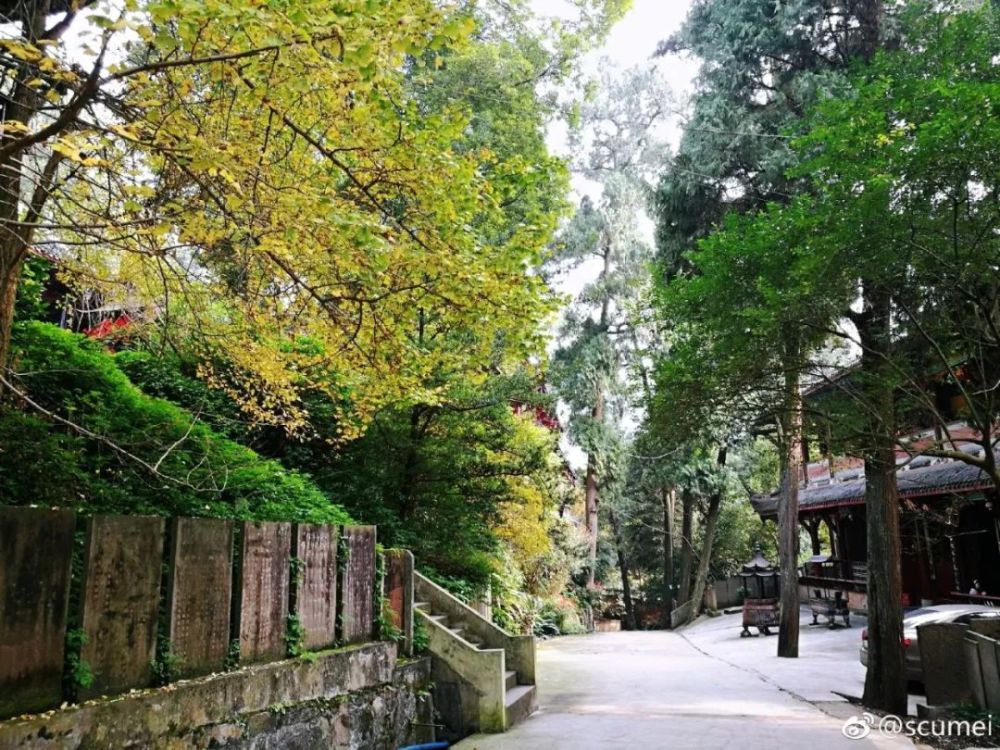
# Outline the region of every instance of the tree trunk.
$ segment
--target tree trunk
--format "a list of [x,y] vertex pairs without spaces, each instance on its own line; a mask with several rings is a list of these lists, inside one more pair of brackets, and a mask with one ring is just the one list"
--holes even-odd
[[802,408],[797,364],[798,356],[797,345],[793,342],[785,347],[784,403],[783,428],[781,438],[781,488],[778,506],[778,543],[780,594],[780,614],[777,653],[779,657],[798,658],[800,620],[798,574],[799,536],[798,501],[801,460]]
[[690,491],[685,490],[682,494],[682,541],[681,578],[679,584],[679,590],[677,599],[678,605],[682,605],[689,600],[693,559],[693,547],[692,543],[693,527],[693,517],[695,501]]
[[907,696],[905,658],[902,642],[902,594],[900,562],[899,515],[895,458],[891,439],[881,449],[866,456],[865,461],[868,558],[868,585],[867,589],[869,662],[864,691],[864,702],[867,706],[901,715],[907,711]]
[[[11,339],[17,292],[23,258],[23,254],[10,247],[10,241],[6,241],[0,248],[0,375],[6,376],[6,371],[9,364]],[[4,391],[4,384],[0,381],[0,397]]]
[[[0,134],[0,145],[8,151],[0,160],[0,223],[6,229],[0,241],[0,372],[5,372],[10,365],[11,341],[15,304],[22,264],[33,241],[34,232],[57,181],[62,154],[50,153],[41,169],[26,155],[35,144],[32,136],[12,130]],[[29,125],[47,103],[43,90],[31,85],[37,63],[25,61],[16,67],[9,67],[4,73],[13,82],[2,101],[2,119]],[[61,22],[48,27],[49,16],[57,11],[52,0],[23,0],[17,4],[16,17],[20,19],[20,41],[39,46],[58,37]],[[47,112],[61,132],[74,129],[77,116],[84,105],[95,97],[104,56],[102,51],[84,85],[76,89],[71,103],[59,110],[59,105]],[[60,12],[66,13],[64,20],[68,20],[85,5],[89,2],[69,3]],[[4,389],[0,383],[0,397]]]
[[431,417],[426,406],[418,404],[410,408],[408,440],[402,468],[399,487],[401,499],[399,514],[401,521],[409,521],[415,516],[417,509],[417,497],[415,489],[417,485],[417,478],[420,461],[420,454],[421,442],[429,424]]
[[[598,537],[599,485],[595,455],[592,453],[588,455],[585,489],[585,525],[589,543],[588,558],[588,585],[593,585],[595,578],[597,557]],[[596,401],[592,411],[592,416],[596,423],[604,422],[604,394],[600,390],[596,395]]]
[[664,538],[663,543],[663,606],[662,619],[664,627],[670,628],[670,613],[674,607],[674,516],[676,496],[675,490],[665,487],[661,487],[661,496],[663,511]]
[[[585,525],[589,543],[588,586],[593,586],[595,579],[599,529],[598,522],[599,500],[599,481],[595,456],[592,451],[588,456],[585,489]],[[602,385],[598,385],[594,397],[594,403],[591,413],[594,422],[600,424],[604,422],[605,394]],[[604,281],[611,271],[611,259],[610,238],[605,234],[602,244],[602,270],[599,275],[599,280]],[[606,293],[602,299],[599,326],[600,334],[607,337],[610,311],[610,298]]]
[[[37,221],[37,215],[48,196],[48,182],[54,175],[54,169],[44,168],[41,181],[31,198],[25,226],[19,227],[25,158],[24,149],[19,149],[0,160],[0,220],[6,229],[0,243],[0,374],[5,374],[10,364],[10,348],[15,305],[22,264],[32,239],[32,225]],[[11,71],[14,81],[13,90],[3,101],[3,119],[17,121],[26,125],[34,118],[44,100],[39,92],[27,84],[33,76],[30,66],[26,63]],[[34,45],[43,36],[51,3],[46,0],[28,0],[18,5],[21,20],[21,39]],[[23,137],[15,131],[0,134],[0,145],[7,146]],[[5,388],[0,382],[0,397]],[[54,167],[59,162],[50,158]]]
[[[720,480],[719,488],[710,498],[707,512],[701,551],[691,597],[692,604],[690,610],[689,621],[693,621],[701,612],[711,559],[715,532],[720,514],[722,498],[724,490]],[[719,453],[717,464],[721,468],[725,466],[727,453],[726,448],[722,448]]]
[[632,598],[628,564],[624,542],[617,516],[614,510],[610,508],[608,518],[610,522],[616,543],[617,556],[623,589],[623,597],[625,609],[625,630],[637,630],[633,599]]
[[588,543],[588,564],[587,581],[588,585],[593,585],[595,580],[597,552],[598,516],[598,486],[595,456],[589,453],[588,458],[585,485],[585,526]]
[[863,60],[870,61],[878,49],[881,43],[881,31],[883,23],[884,7],[884,0],[861,0],[855,7],[855,13],[858,20],[860,41],[858,53]]
[[870,707],[901,715],[907,712],[905,659],[902,642],[901,561],[898,488],[896,483],[894,395],[890,364],[887,359],[891,352],[891,295],[888,289],[877,287],[864,289],[865,313],[856,319],[862,349],[861,378],[869,420],[863,455],[865,462],[868,563],[868,584],[867,589],[869,662],[865,681],[864,704]]
[[[0,242],[0,373],[6,377],[6,371],[10,364],[11,342],[16,300],[22,266],[26,255],[27,245],[30,240],[30,229],[16,229],[19,213],[19,199],[22,183],[19,158],[0,161],[0,221],[8,228]],[[0,397],[4,391],[4,386],[0,382]],[[0,136],[0,144],[6,143],[6,139]],[[8,111],[7,118],[17,119]]]
[[692,621],[702,612],[704,594],[706,589],[715,531],[720,513],[722,494],[720,490],[712,495],[709,502],[704,530],[704,536],[692,592],[690,613],[688,621]]

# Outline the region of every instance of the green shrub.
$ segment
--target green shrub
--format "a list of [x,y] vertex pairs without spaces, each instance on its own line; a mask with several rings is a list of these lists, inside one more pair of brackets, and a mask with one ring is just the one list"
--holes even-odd
[[80,628],[71,628],[66,632],[63,682],[65,694],[75,700],[80,690],[87,688],[93,683],[94,677],[92,670],[88,662],[81,657],[82,647],[87,643],[87,634]]
[[113,356],[116,366],[125,373],[129,380],[149,396],[164,399],[178,405],[188,411],[198,413],[210,427],[225,436],[245,445],[251,445],[251,433],[236,404],[224,392],[211,388],[196,377],[196,366],[171,354],[157,356],[148,351],[125,350]]
[[38,256],[29,254],[22,265],[15,306],[15,320],[40,320],[45,318],[49,313],[48,305],[43,297],[47,280],[52,272],[52,265],[49,261]]
[[305,628],[297,614],[290,614],[286,616],[286,632],[284,638],[286,644],[287,654],[291,658],[299,657],[306,653],[305,645],[305,639],[306,633]]
[[534,634],[539,636],[550,635],[564,635],[581,634],[587,632],[580,618],[577,604],[567,597],[560,596],[545,600],[534,622]]
[[159,686],[164,686],[177,680],[181,673],[184,663],[183,658],[174,652],[170,640],[161,638],[157,641],[154,659],[150,662],[150,666],[153,673],[154,685]]
[[413,648],[414,655],[422,655],[429,649],[429,632],[421,617],[414,617]]
[[0,411],[0,503],[11,504],[30,503],[45,506],[55,506],[73,504],[85,495],[85,490],[95,479],[87,471],[82,460],[85,450],[84,441],[74,435],[52,429],[51,423],[37,416],[18,411]]
[[286,469],[276,461],[263,459],[250,449],[218,434],[197,416],[165,400],[149,397],[136,388],[98,343],[45,323],[27,322],[16,326],[13,343],[17,388],[55,417],[24,407],[24,414],[8,409],[0,413],[0,503],[58,505],[92,512],[223,517],[325,523],[350,523],[349,515],[325,496],[307,476]]

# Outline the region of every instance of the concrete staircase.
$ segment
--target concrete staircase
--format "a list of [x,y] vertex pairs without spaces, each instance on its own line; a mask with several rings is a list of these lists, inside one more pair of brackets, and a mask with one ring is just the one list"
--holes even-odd
[[477,732],[503,732],[536,710],[535,665],[535,645],[533,636],[512,636],[416,571],[414,577],[415,600],[414,610],[428,631],[428,646],[432,659],[434,684],[437,692],[435,703],[450,731],[458,737]]

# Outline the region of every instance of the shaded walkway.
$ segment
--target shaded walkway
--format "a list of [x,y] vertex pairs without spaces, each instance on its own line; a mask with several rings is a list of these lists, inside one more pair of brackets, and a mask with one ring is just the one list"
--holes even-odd
[[704,651],[678,633],[655,631],[599,634],[561,638],[539,644],[539,712],[505,735],[471,737],[457,746],[463,750],[506,748],[532,750],[596,748],[643,748],[671,750],[806,748],[813,750],[864,748],[904,749],[914,747],[907,739],[870,736],[864,740],[849,740],[842,735],[843,718],[834,717],[856,713],[849,704],[819,707],[772,681]]

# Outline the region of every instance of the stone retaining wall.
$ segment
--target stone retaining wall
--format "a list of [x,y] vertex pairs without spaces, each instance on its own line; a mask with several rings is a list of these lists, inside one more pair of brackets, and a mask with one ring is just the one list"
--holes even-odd
[[207,748],[306,750],[321,748],[392,750],[405,745],[432,740],[433,705],[430,696],[430,661],[426,658],[397,664],[394,643],[372,643],[313,654],[307,659],[291,659],[175,683],[165,688],[146,690],[0,723],[0,750],[91,750],[127,747],[178,749]]

